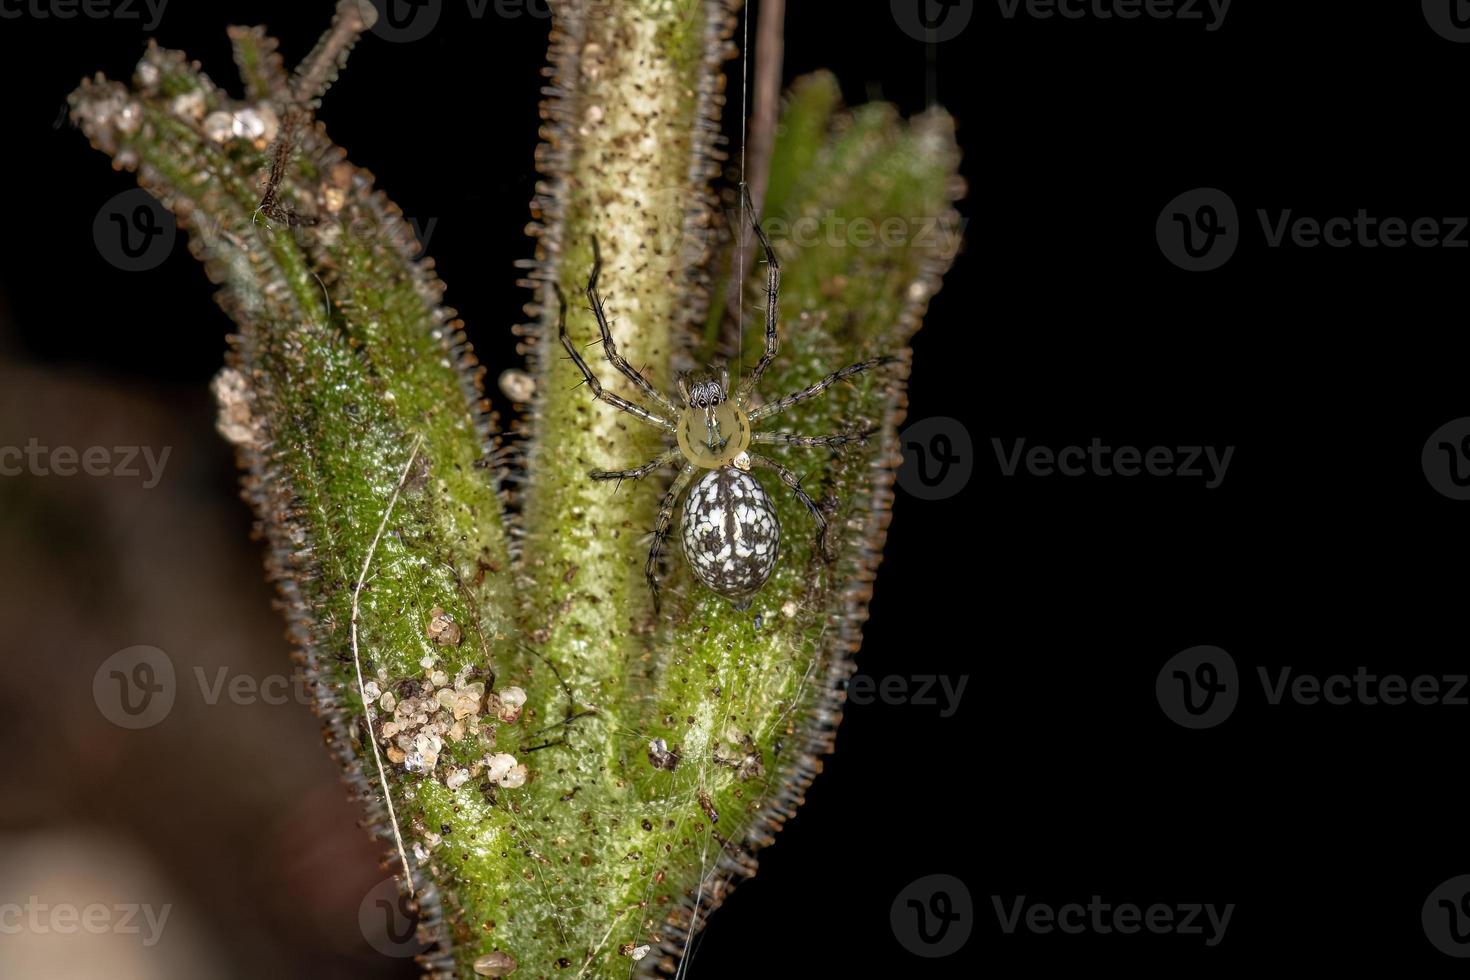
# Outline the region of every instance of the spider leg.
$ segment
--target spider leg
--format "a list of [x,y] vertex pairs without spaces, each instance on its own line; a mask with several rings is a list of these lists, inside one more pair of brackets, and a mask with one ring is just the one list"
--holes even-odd
[[830,562],[835,560],[835,554],[832,550],[828,538],[828,522],[821,510],[808,494],[802,489],[800,480],[793,472],[771,458],[749,452],[749,457],[752,463],[775,471],[786,486],[791,489],[811,513],[817,525],[818,533],[817,537],[818,549],[824,560]]
[[675,431],[675,425],[671,420],[626,400],[604,389],[568,336],[566,328],[567,308],[564,295],[559,285],[553,283],[559,306],[558,328],[560,341],[580,371],[596,399],[603,401],[629,414],[667,431]]
[[271,164],[262,198],[251,218],[256,223],[263,213],[268,222],[273,219],[291,226],[314,225],[319,222],[315,216],[298,214],[280,200],[280,193],[302,129],[336,78],[356,40],[369,29],[370,23],[359,6],[339,3],[330,28],[310,54],[294,71],[287,96],[278,137],[272,150]]
[[597,239],[593,237],[592,242],[594,257],[593,268],[585,291],[600,329],[602,345],[609,362],[645,394],[668,412],[677,415],[679,410],[668,398],[661,393],[636,369],[618,353],[597,287],[602,265],[600,249]]
[[820,436],[808,436],[787,432],[754,432],[751,437],[753,443],[782,445],[806,448],[817,447],[825,447],[838,448],[853,444],[863,443],[879,430],[872,429],[862,431]]
[[659,513],[656,521],[653,540],[645,566],[645,575],[652,594],[654,613],[658,614],[660,607],[660,589],[657,578],[657,566],[673,517],[674,508],[678,498],[692,481],[696,468],[692,463],[687,463],[662,499]]
[[272,157],[266,185],[260,202],[252,216],[252,222],[256,222],[263,213],[267,221],[267,227],[271,227],[269,221],[274,220],[292,227],[313,225],[318,222],[314,217],[300,215],[280,200],[280,191],[286,179],[303,120],[304,111],[292,106],[284,114],[277,139],[272,149]]
[[766,344],[764,353],[740,388],[740,398],[742,402],[757,386],[763,374],[775,357],[779,346],[778,323],[779,293],[781,274],[781,267],[770,241],[755,216],[755,211],[746,185],[742,184],[741,188],[744,202],[754,230],[763,249],[768,268],[767,282]]
[[753,424],[761,419],[775,415],[803,401],[816,397],[838,382],[875,367],[896,361],[893,356],[881,356],[850,365],[829,375],[808,387],[752,410],[749,414],[749,420]]
[[592,470],[589,475],[591,479],[599,481],[634,479],[639,479],[652,473],[665,466],[681,455],[681,450],[672,447],[649,462],[637,468],[618,471],[610,471]]

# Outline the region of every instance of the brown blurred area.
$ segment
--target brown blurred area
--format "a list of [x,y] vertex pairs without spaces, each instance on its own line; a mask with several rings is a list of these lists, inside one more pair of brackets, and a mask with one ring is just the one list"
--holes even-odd
[[[355,825],[360,817],[321,741],[318,723],[291,680],[294,670],[245,505],[231,489],[235,479],[232,453],[214,431],[211,399],[203,386],[154,385],[106,377],[77,366],[44,367],[18,359],[0,306],[0,447],[107,447],[110,475],[42,475],[11,452],[0,463],[22,473],[0,476],[0,734],[7,749],[0,787],[0,979],[62,978],[415,977],[411,944],[392,937],[394,911],[380,906],[380,847]],[[131,730],[114,722],[120,688],[103,664],[120,651],[142,646],[161,651],[173,671],[173,703],[156,723]],[[127,476],[120,447],[148,448],[163,465],[156,487],[141,451]]]

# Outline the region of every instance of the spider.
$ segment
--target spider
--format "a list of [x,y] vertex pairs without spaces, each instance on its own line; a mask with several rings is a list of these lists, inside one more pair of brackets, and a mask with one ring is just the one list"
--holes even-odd
[[599,327],[603,349],[610,364],[636,386],[654,407],[642,406],[605,390],[567,334],[567,300],[558,285],[559,339],[584,378],[594,398],[674,436],[675,443],[650,462],[632,469],[588,473],[596,481],[641,479],[669,465],[680,464],[679,473],[663,497],[644,569],[656,613],[661,605],[657,566],[681,495],[688,491],[683,508],[681,537],[686,559],[697,578],[707,587],[744,610],[775,569],[781,528],[770,498],[750,470],[756,467],[772,470],[806,507],[816,524],[818,550],[826,562],[836,560],[826,516],[790,469],[750,448],[754,444],[833,448],[864,441],[872,431],[811,437],[787,432],[754,432],[755,425],[824,392],[835,383],[896,359],[885,355],[853,364],[779,400],[751,408],[750,399],[778,350],[778,305],[781,268],[771,243],[755,217],[747,189],[742,196],[767,263],[766,345],[750,375],[732,391],[728,370],[718,363],[697,381],[681,375],[676,383],[682,406],[660,392],[617,351],[597,288],[602,261],[597,240],[593,239],[594,264],[585,291]]

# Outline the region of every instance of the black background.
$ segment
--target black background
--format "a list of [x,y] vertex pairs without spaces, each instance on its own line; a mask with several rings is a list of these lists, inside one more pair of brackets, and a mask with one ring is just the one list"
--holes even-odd
[[[1003,18],[997,3],[980,2],[961,36],[930,47],[900,31],[885,2],[794,3],[787,20],[786,79],[823,66],[836,72],[851,103],[886,98],[912,114],[934,98],[957,115],[967,178],[967,245],[916,342],[910,418],[955,417],[974,441],[975,475],[961,494],[936,502],[900,494],[859,666],[867,676],[969,675],[954,717],[920,705],[854,704],[807,804],[698,940],[691,976],[777,972],[961,977],[982,964],[1010,977],[1050,968],[1126,966],[1136,975],[1237,975],[1245,966],[1356,967],[1427,976],[1460,968],[1425,940],[1419,909],[1435,885],[1470,870],[1455,824],[1463,789],[1463,707],[1267,705],[1255,669],[1448,675],[1465,671],[1463,598],[1455,559],[1467,546],[1465,507],[1432,490],[1419,463],[1426,438],[1465,409],[1464,249],[1268,248],[1255,212],[1414,218],[1467,215],[1462,99],[1470,51],[1433,33],[1418,4],[1235,3],[1216,32],[1199,21]],[[207,381],[218,368],[229,326],[181,242],[165,266],[143,275],[118,272],[98,256],[89,229],[100,204],[131,184],[59,119],[65,94],[92,69],[125,79],[143,46],[137,23],[2,21],[7,226],[2,298],[17,328],[4,341],[11,356],[157,390],[208,425]],[[362,43],[322,113],[332,133],[410,215],[439,217],[428,247],[484,361],[498,369],[514,359],[509,329],[525,299],[511,262],[524,256],[546,20],[471,19],[450,1],[440,29],[416,44]],[[1209,491],[1198,478],[1002,476],[991,439],[1061,447],[1098,438],[1114,446],[1235,446],[1224,484]],[[1003,934],[992,901],[1235,904],[1224,942],[1208,948],[1202,936]],[[172,2],[156,35],[234,84],[224,24],[267,21],[294,62],[322,28],[330,5]],[[1170,655],[1201,643],[1224,647],[1242,669],[1241,705],[1219,728],[1186,732],[1161,712],[1153,682]],[[963,878],[973,899],[974,933],[961,953],[934,961],[911,956],[892,936],[888,905],[910,880],[942,872]],[[1154,220],[1175,195],[1199,186],[1225,190],[1240,211],[1240,248],[1221,270],[1187,274],[1165,261]],[[210,479],[221,498],[235,494],[233,465],[222,445]]]

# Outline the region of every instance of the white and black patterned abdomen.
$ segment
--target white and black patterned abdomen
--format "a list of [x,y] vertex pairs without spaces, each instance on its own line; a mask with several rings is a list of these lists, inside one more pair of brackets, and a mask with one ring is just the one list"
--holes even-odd
[[689,491],[683,510],[682,539],[687,560],[697,577],[711,590],[737,601],[751,595],[767,581],[775,564],[781,528],[775,511],[762,486],[749,474],[729,465],[706,472]]

